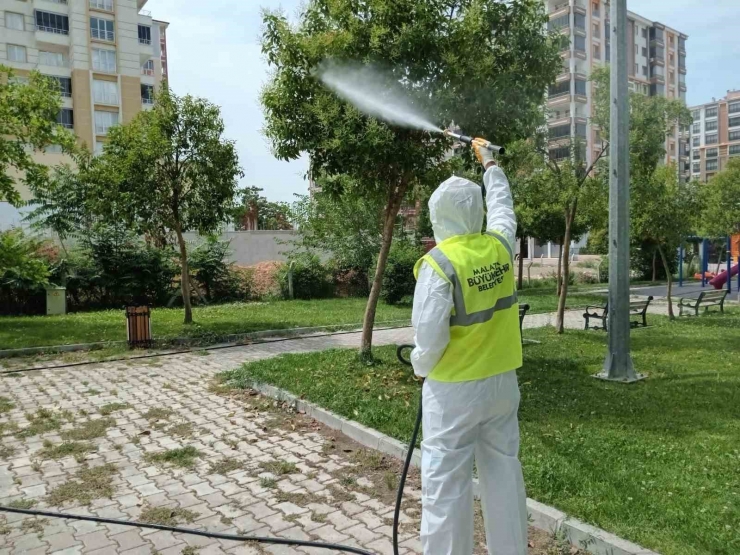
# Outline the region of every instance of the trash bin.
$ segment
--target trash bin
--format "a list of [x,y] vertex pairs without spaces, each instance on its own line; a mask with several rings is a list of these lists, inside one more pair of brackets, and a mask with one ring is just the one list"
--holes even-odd
[[130,348],[149,348],[152,344],[150,309],[148,306],[126,306],[127,332],[127,340]]
[[66,314],[66,287],[48,286],[46,289],[46,310],[47,315],[62,315]]

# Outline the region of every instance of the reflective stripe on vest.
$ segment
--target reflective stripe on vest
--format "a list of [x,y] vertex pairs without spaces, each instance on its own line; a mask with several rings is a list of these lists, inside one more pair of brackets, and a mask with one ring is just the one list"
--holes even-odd
[[515,287],[513,258],[511,248],[505,238],[496,233],[488,233],[453,237],[441,243],[416,263],[415,271],[416,277],[422,262],[426,262],[433,270],[452,286],[453,312],[450,317],[450,341],[442,357],[430,374],[430,378],[439,381],[452,382],[482,379],[521,367],[522,362],[517,295]]

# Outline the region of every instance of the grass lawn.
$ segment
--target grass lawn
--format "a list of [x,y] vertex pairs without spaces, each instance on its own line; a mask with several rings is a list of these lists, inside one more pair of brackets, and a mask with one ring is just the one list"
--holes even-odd
[[[707,316],[670,323],[667,318],[651,317],[654,326],[633,332],[633,355],[636,368],[650,379],[629,386],[606,383],[590,377],[600,369],[604,357],[606,334],[598,332],[570,331],[558,338],[551,328],[527,331],[527,336],[541,340],[542,344],[525,346],[525,364],[519,373],[521,392],[521,454],[529,496],[665,555],[740,554],[740,343],[738,339],[740,312],[721,316]],[[225,375],[235,387],[243,387],[251,380],[269,382],[402,440],[409,440],[420,386],[410,378],[408,369],[395,361],[394,347],[376,348],[377,366],[362,367],[351,349],[279,357],[252,363]]]
[[[183,313],[181,308],[157,308],[152,310],[152,330],[155,338],[161,340],[184,337],[216,341],[219,336],[273,329],[286,329],[300,327],[361,325],[367,299],[354,298],[305,301],[279,301],[226,304],[194,308],[194,325],[188,326],[182,325]],[[0,317],[0,349],[6,349],[126,340],[126,321],[122,309],[70,314],[62,316],[22,316]],[[523,290],[519,300],[531,304],[531,312],[547,312],[557,310],[557,299],[550,288]],[[410,320],[411,309],[409,305],[390,306],[381,302],[378,306],[376,322],[385,322],[395,320]],[[569,308],[581,307],[604,301],[602,296],[575,293],[569,300]]]

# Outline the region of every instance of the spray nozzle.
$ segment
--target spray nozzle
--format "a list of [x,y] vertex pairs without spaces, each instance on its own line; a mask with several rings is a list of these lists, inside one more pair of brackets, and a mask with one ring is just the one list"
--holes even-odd
[[479,145],[489,150],[494,153],[502,155],[506,152],[504,147],[492,144],[491,142],[481,138],[477,138],[455,133],[446,129],[443,134],[464,143],[473,146],[474,140]]

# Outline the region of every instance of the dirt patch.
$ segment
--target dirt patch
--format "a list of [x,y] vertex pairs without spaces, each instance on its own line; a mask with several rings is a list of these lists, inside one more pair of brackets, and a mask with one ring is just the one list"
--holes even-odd
[[192,523],[199,515],[198,513],[181,508],[155,507],[148,506],[143,509],[138,520],[141,522],[171,526],[183,523]]
[[83,505],[88,505],[95,499],[112,497],[115,491],[111,483],[111,478],[117,471],[116,466],[111,463],[92,468],[85,467],[77,471],[73,479],[53,489],[46,498],[48,504],[54,506],[62,506],[68,502],[76,501]]

